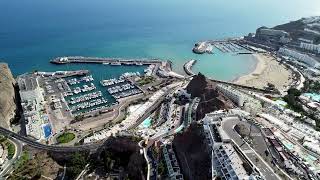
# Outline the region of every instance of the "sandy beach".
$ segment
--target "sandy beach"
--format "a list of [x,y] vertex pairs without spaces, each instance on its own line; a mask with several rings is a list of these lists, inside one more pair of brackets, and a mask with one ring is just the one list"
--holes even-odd
[[287,87],[292,83],[292,74],[290,70],[285,67],[285,66],[280,64],[274,57],[264,54],[253,54],[252,56],[257,59],[257,63],[254,71],[247,75],[242,76],[235,80],[234,82],[238,84],[249,86],[253,86],[258,88],[262,88],[266,87],[268,83],[274,84],[276,88],[281,92],[286,91]]

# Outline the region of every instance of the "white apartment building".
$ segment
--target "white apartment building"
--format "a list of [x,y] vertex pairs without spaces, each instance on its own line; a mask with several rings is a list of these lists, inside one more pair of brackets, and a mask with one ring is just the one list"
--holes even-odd
[[218,86],[217,84],[217,90],[224,94],[227,97],[233,101],[237,106],[241,107],[246,111],[252,114],[256,114],[262,111],[262,106],[259,100],[254,98],[253,97],[238,90],[230,86],[224,85],[219,84]]
[[178,161],[174,152],[172,148],[172,144],[168,144],[163,146],[162,150],[166,164],[166,165],[168,172],[170,180],[182,180],[184,179],[180,169]]
[[229,179],[233,180],[242,179],[249,179],[250,176],[247,173],[242,164],[243,164],[242,160],[233,147],[230,143],[226,143],[217,148],[216,148],[212,150],[212,154],[214,155],[215,162],[217,166],[216,165],[216,169],[220,171],[219,174],[222,175],[223,179]]
[[218,176],[222,177],[222,179],[238,180],[239,179],[248,179],[250,177],[245,169],[244,169],[242,160],[238,154],[233,147],[231,143],[223,141],[222,135],[223,136],[216,126],[219,122],[215,120],[216,117],[205,116],[203,126],[207,141],[208,141],[208,147],[211,152],[211,162],[212,180]]
[[244,98],[240,92],[228,86],[221,85],[217,85],[217,90],[221,92],[232,101],[240,107],[242,107],[244,104]]
[[2,144],[0,144],[0,165],[4,163],[6,159],[6,151],[4,147],[3,148]]
[[282,55],[290,57],[306,64],[310,66],[311,67],[315,67],[319,66],[319,63],[313,58],[308,55],[301,53],[291,49],[285,48],[284,49],[283,47],[279,49],[278,53],[282,54]]
[[310,51],[315,53],[320,54],[320,45],[319,45],[308,43],[301,42],[300,44],[300,48]]

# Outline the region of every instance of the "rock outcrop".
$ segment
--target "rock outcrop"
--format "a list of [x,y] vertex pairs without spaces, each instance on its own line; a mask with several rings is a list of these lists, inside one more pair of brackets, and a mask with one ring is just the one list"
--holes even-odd
[[210,179],[211,159],[211,153],[207,147],[207,141],[203,129],[202,125],[195,124],[191,124],[191,126],[184,132],[175,136],[173,142],[173,146],[182,172],[185,179]]
[[200,97],[200,103],[198,106],[196,114],[197,120],[198,120],[202,119],[205,115],[206,114],[215,111],[225,109],[230,109],[234,107],[234,106],[231,100],[227,98],[221,93],[216,89],[216,83],[213,82],[209,80],[203,75],[200,72],[198,75],[194,76],[186,88],[188,93],[190,93],[192,97]]
[[16,83],[11,71],[6,63],[0,63],[0,126],[5,128],[9,128],[10,122],[11,119],[14,118],[16,109],[15,96],[15,91],[14,87]]

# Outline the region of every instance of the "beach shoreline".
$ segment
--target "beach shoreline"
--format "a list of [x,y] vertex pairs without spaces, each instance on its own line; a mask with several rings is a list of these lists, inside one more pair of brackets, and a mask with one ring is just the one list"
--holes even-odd
[[254,58],[254,64],[252,70],[247,73],[241,75],[230,81],[233,83],[241,83],[247,80],[250,80],[254,75],[261,74],[265,68],[265,59],[261,58],[258,58],[260,57],[256,55],[258,54],[253,54],[252,53],[251,58]]
[[249,73],[245,74],[239,76],[230,82],[237,83],[244,83],[244,82],[253,78],[258,75],[262,74],[266,67],[266,60],[265,58],[261,58],[261,55],[257,54],[252,54],[251,57],[255,59],[255,62],[254,67]]
[[242,85],[250,86],[258,88],[264,88],[268,86],[268,84],[273,84],[277,90],[278,89],[281,92],[286,91],[292,82],[292,72],[283,65],[282,65],[273,57],[267,54],[252,54],[252,57],[255,58],[256,62],[254,70],[249,73],[250,74],[243,75],[232,81],[234,83]]

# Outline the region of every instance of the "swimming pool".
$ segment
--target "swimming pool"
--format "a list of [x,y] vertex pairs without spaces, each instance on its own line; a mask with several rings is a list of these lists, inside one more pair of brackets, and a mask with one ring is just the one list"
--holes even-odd
[[50,137],[52,133],[52,129],[50,124],[45,124],[44,126],[43,124],[43,129],[45,137],[46,138]]
[[314,101],[320,102],[320,94],[312,93],[304,93],[303,95],[310,98]]
[[183,124],[179,126],[175,131],[175,133],[179,133],[182,129],[183,131],[183,129],[185,126]]
[[285,142],[283,143],[286,148],[290,150],[290,151],[294,149],[294,145],[288,142]]
[[311,161],[312,162],[317,160],[317,158],[311,155],[307,155],[306,159],[307,161]]
[[145,119],[141,124],[142,127],[145,128],[149,128],[151,126],[152,118],[149,117]]
[[285,101],[281,100],[276,100],[275,103],[280,106],[284,106],[283,107],[287,106],[287,103]]

